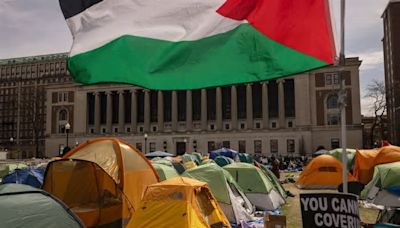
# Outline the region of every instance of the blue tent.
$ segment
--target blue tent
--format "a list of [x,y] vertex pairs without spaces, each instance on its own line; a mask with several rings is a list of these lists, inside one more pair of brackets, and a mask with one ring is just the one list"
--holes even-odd
[[3,184],[12,183],[22,184],[29,185],[34,187],[39,188],[41,187],[43,183],[44,169],[40,168],[28,167],[30,168],[21,169],[17,169],[13,172],[3,177],[2,182]]
[[234,161],[230,158],[223,156],[218,156],[214,159],[215,163],[216,163],[221,167],[234,163]]
[[213,160],[218,156],[223,156],[228,157],[235,160],[235,159],[238,155],[238,152],[234,150],[227,148],[222,148],[210,152],[210,159],[214,159]]
[[145,156],[149,159],[157,157],[169,157],[173,156],[173,154],[161,151],[157,151],[153,152],[145,154]]

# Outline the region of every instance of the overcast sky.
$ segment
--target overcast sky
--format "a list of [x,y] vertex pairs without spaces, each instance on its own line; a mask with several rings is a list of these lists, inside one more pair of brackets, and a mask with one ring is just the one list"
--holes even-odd
[[[68,52],[72,42],[72,38],[63,17],[57,0],[0,0],[0,59],[64,52]],[[360,74],[361,88],[361,96],[364,96],[364,89],[373,79],[384,80],[383,57],[382,45],[383,29],[381,15],[389,0],[347,0],[346,11],[346,49],[345,53],[347,57],[359,56],[363,62],[361,66]],[[339,35],[339,14],[338,7],[341,0],[331,0],[333,6],[334,16],[337,21],[335,28]],[[362,114],[369,114],[369,108],[368,101],[362,97],[361,103],[362,107]]]

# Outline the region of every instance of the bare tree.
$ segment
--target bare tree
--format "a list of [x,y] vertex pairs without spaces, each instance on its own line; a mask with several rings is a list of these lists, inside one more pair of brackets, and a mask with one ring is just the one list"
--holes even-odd
[[371,107],[370,107],[374,114],[374,120],[372,124],[370,136],[371,143],[374,143],[375,135],[375,130],[379,125],[380,132],[377,133],[379,133],[378,138],[382,139],[384,135],[383,133],[384,129],[383,122],[383,117],[387,110],[386,97],[385,85],[384,81],[373,80],[367,87],[366,90],[367,94],[366,92],[365,98],[369,98],[372,102]]

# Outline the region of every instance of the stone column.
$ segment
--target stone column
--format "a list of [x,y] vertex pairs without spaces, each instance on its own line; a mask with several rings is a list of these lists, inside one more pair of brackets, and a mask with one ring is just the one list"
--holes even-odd
[[149,95],[150,91],[148,90],[144,90],[144,132],[149,132],[150,128],[150,93]]
[[284,84],[283,86],[284,80],[282,79],[278,80],[277,79],[278,85],[278,94],[279,116],[279,128],[285,128],[285,114],[284,97]]
[[207,126],[207,90],[205,89],[201,89],[201,127],[203,131],[207,131],[208,127]]
[[192,92],[191,90],[187,90],[186,93],[186,129],[187,131],[191,131],[193,126],[192,115]]
[[112,93],[111,91],[107,91],[106,94],[107,98],[107,102],[106,119],[106,132],[108,133],[112,133]]
[[137,90],[133,89],[131,91],[131,129],[132,133],[136,133],[137,131],[137,98],[136,91]]
[[171,115],[172,113],[171,121],[172,119],[172,131],[176,131],[177,130],[178,116],[178,112],[177,95],[177,91],[173,90],[175,91],[172,91],[172,100],[171,104],[172,108]]
[[253,112],[252,95],[252,89],[251,85],[253,84],[247,84],[246,87],[246,113],[247,125],[247,129],[252,129],[253,127]]
[[262,109],[263,127],[264,129],[268,129],[269,127],[269,113],[268,104],[269,106],[268,99],[268,82],[263,82],[262,85]]
[[94,94],[95,98],[94,113],[94,132],[97,134],[101,133],[100,132],[100,111],[101,113],[100,104],[100,94],[99,92],[95,92]]
[[236,86],[231,86],[231,128],[234,130],[236,130],[238,126],[238,122],[237,105],[237,93]]
[[125,127],[124,129],[125,123],[125,110],[124,95],[124,91],[122,90],[123,91],[118,91],[119,97],[119,104],[118,121],[118,129],[120,133],[124,133],[125,131]]
[[216,90],[216,129],[218,130],[222,130],[222,91],[221,87],[217,87]]
[[158,91],[158,95],[157,97],[158,101],[158,105],[157,109],[158,115],[157,119],[158,121],[158,130],[159,132],[163,132],[164,130],[164,115],[163,98],[163,93],[162,91]]

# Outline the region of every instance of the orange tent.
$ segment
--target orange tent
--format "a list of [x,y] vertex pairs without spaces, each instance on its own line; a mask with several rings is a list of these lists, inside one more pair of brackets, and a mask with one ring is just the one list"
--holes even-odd
[[148,185],[158,183],[159,179],[156,172],[150,163],[139,150],[124,142],[115,138],[99,138],[82,144],[65,154],[63,159],[50,163],[45,173],[43,188],[63,201],[81,218],[87,227],[93,227],[101,225],[109,225],[116,221],[120,222],[129,219],[132,211],[139,208],[141,199]]
[[374,160],[374,166],[377,165],[382,164],[395,162],[400,161],[400,147],[399,147],[391,145],[389,146],[385,146],[380,148],[377,155]]
[[[336,189],[342,182],[342,164],[335,157],[328,155],[320,155],[312,160],[304,169],[297,180],[296,185],[298,188],[311,189]],[[348,181],[357,181],[349,172],[347,175]]]
[[372,179],[374,170],[374,160],[378,153],[378,149],[372,149],[370,150],[357,150],[355,156],[355,160],[353,172],[353,176],[362,184],[366,184]]

